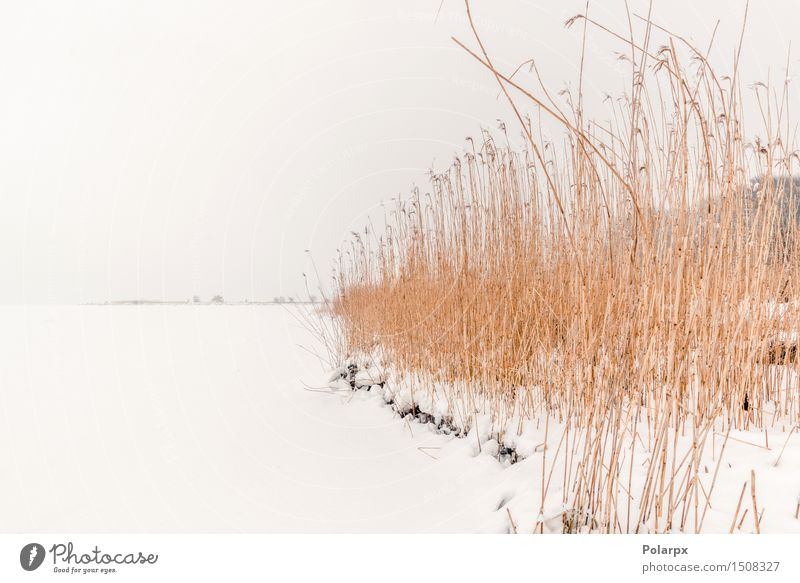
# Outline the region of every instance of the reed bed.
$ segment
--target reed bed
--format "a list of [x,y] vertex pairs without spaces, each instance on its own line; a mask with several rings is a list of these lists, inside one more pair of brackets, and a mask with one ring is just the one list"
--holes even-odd
[[[493,434],[501,441],[526,419],[552,424],[541,473],[542,515],[548,490],[558,481],[559,523],[563,532],[702,531],[719,468],[700,468],[712,435],[718,449],[735,430],[767,431],[800,423],[797,377],[798,277],[800,251],[797,233],[795,162],[786,88],[752,87],[761,104],[760,139],[747,139],[742,112],[742,90],[735,66],[724,77],[714,71],[702,50],[644,18],[645,37],[636,42],[581,14],[567,23],[613,35],[625,44],[631,67],[630,89],[622,99],[609,101],[609,122],[584,120],[581,92],[555,97],[533,74],[534,88],[525,87],[517,76],[496,69],[476,30],[470,44],[456,41],[494,80],[516,114],[526,145],[514,151],[486,133],[446,171],[431,174],[430,192],[416,192],[387,213],[385,231],[355,233],[337,268],[337,291],[331,307],[346,354],[379,354],[401,376],[414,377],[416,393],[444,385],[447,402],[459,411],[489,413]],[[546,143],[534,118],[558,121],[565,134],[561,142]],[[634,449],[647,452],[642,478],[634,478]],[[544,532],[543,516],[533,528]]]

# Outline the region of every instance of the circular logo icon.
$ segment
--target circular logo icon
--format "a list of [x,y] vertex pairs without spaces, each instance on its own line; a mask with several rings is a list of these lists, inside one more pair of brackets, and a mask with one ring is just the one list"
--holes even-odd
[[44,561],[46,553],[44,548],[41,544],[35,543],[29,543],[23,547],[20,553],[20,563],[23,569],[27,571],[32,571],[38,568]]

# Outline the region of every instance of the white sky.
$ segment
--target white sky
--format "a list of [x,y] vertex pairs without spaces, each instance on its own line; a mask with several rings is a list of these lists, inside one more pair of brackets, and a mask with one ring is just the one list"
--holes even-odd
[[[177,1],[0,2],[0,189],[4,202],[0,218],[0,302],[75,302],[130,298],[177,299],[221,293],[228,299],[264,299],[303,292],[302,272],[309,270],[305,249],[310,249],[325,280],[338,244],[370,217],[382,224],[381,201],[408,194],[414,183],[424,188],[427,168],[443,169],[465,145],[464,138],[505,119],[513,135],[518,131],[491,78],[450,41],[451,34],[471,42],[461,0],[446,0],[436,21],[440,0],[392,2],[360,1],[317,2]],[[581,25],[566,31],[562,22],[583,9],[585,1],[473,1],[473,13],[497,64],[508,70],[534,56],[547,82],[557,89],[576,81]],[[751,1],[741,72],[744,84],[782,78],[790,43],[800,52],[800,11],[794,1]],[[722,67],[729,65],[742,20],[744,1],[654,1],[654,19],[705,46],[717,19],[721,19],[714,59]],[[596,30],[590,36],[585,91],[588,102],[607,92],[618,96],[626,87],[627,66],[614,58],[619,45]],[[618,31],[628,29],[623,0],[590,2],[590,14]],[[646,13],[647,2],[630,0],[633,11]],[[791,69],[796,72],[799,60],[792,55]]]

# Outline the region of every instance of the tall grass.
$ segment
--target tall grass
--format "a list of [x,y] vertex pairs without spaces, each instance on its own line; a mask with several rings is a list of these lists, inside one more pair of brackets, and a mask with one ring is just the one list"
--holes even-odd
[[[417,387],[448,385],[447,398],[465,412],[489,405],[499,440],[511,416],[553,419],[562,434],[556,453],[548,453],[548,464],[561,456],[564,467],[564,530],[625,531],[682,528],[701,530],[710,494],[699,484],[699,460],[708,435],[800,421],[795,340],[799,325],[797,212],[798,183],[790,179],[798,156],[792,145],[786,88],[755,87],[763,110],[761,140],[747,141],[741,105],[742,91],[735,66],[723,77],[711,68],[704,52],[646,20],[643,41],[626,41],[632,69],[628,96],[610,106],[610,122],[601,124],[584,119],[580,92],[558,100],[541,84],[532,90],[495,68],[476,30],[473,49],[456,40],[497,83],[517,114],[527,145],[516,152],[501,146],[488,134],[444,172],[432,175],[430,192],[396,203],[383,234],[356,234],[338,269],[338,290],[332,307],[348,351],[370,353],[379,350],[394,368],[424,381]],[[644,447],[650,452],[645,481],[633,485],[623,448]],[[545,143],[526,111],[555,119],[564,129],[563,144]],[[569,22],[625,38],[582,15]],[[678,436],[689,438],[691,447],[678,452]],[[657,49],[649,46],[659,34],[667,40]],[[755,190],[751,178],[763,176]]]

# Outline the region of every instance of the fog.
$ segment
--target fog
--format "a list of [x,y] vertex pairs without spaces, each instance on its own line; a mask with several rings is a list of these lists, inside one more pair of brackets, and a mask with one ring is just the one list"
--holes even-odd
[[[484,127],[498,133],[499,119],[507,122],[509,141],[519,141],[517,127],[491,76],[450,40],[453,35],[474,46],[460,0],[396,2],[365,1],[311,2],[192,1],[4,2],[0,8],[0,189],[4,202],[0,218],[0,303],[75,303],[137,298],[176,300],[220,294],[234,301],[305,295],[303,272],[311,276],[311,286],[328,285],[336,250],[351,231],[383,223],[384,204],[418,186],[425,190],[428,169],[443,170]],[[509,72],[526,59],[534,57],[546,83],[556,90],[577,82],[583,25],[565,29],[563,21],[584,10],[585,2],[512,1],[499,3],[477,0],[472,5],[477,24],[498,67]],[[793,1],[750,2],[740,72],[744,87],[759,81],[783,84],[788,57],[790,76],[799,66],[789,47],[800,49],[799,10]],[[731,67],[745,9],[745,2],[654,1],[652,19],[706,47],[719,20],[711,61],[722,69]],[[629,64],[616,58],[625,46],[599,30],[589,30],[584,86],[589,113],[603,118],[602,95],[621,95],[629,85]],[[624,1],[590,2],[589,14],[624,35],[629,27]],[[647,2],[630,1],[631,12],[647,14]],[[533,77],[524,70],[519,79],[533,87]],[[752,103],[747,116],[759,116]],[[796,104],[796,83],[789,86]]]

